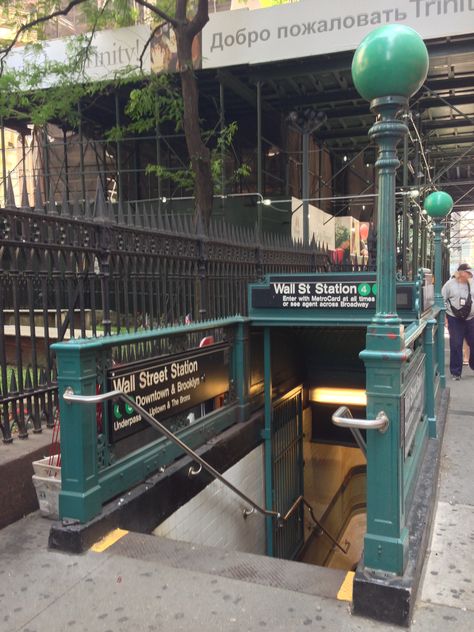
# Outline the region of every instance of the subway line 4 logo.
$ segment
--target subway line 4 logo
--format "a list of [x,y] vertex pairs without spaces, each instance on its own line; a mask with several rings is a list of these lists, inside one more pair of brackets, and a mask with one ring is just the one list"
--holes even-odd
[[372,284],[365,282],[359,284],[357,290],[359,295],[365,297],[369,296],[371,293],[375,296],[377,293],[377,288],[376,284]]

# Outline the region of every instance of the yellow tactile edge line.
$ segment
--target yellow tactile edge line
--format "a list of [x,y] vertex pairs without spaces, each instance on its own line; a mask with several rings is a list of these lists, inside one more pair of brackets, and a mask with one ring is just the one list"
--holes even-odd
[[99,553],[104,551],[128,533],[128,531],[117,528],[109,533],[93,545],[90,550]]
[[341,585],[337,594],[337,600],[350,601],[351,603],[353,596],[353,584],[355,572],[349,571],[346,575],[342,584]]

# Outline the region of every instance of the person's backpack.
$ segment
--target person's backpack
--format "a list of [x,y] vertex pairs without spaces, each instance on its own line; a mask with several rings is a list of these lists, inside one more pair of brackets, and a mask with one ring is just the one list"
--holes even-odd
[[451,309],[455,317],[465,321],[470,314],[472,305],[471,288],[469,284],[469,290],[467,299],[465,304],[459,309],[455,308],[452,304],[450,300],[448,299]]

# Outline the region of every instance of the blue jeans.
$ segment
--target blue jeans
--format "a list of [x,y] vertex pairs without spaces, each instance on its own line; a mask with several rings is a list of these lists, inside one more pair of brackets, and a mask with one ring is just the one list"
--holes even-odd
[[450,371],[453,376],[461,376],[463,363],[463,342],[466,338],[470,350],[469,364],[470,368],[474,370],[474,319],[466,320],[462,320],[447,314],[449,336],[450,334]]

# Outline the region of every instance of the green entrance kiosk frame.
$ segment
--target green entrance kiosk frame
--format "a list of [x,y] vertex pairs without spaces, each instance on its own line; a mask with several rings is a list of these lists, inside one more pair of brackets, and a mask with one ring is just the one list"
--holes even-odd
[[[350,427],[356,437],[361,427],[367,429],[366,444],[357,442],[367,454],[367,529],[364,542],[364,554],[354,577],[354,612],[402,625],[408,624],[420,575],[432,511],[431,490],[435,489],[437,472],[433,466],[439,461],[441,428],[447,400],[444,371],[444,308],[441,292],[441,222],[453,206],[449,195],[433,191],[424,204],[435,225],[435,286],[430,271],[422,269],[414,282],[396,282],[395,175],[399,163],[395,149],[408,130],[398,117],[426,77],[428,57],[424,43],[416,32],[402,25],[390,25],[371,32],[356,51],[353,63],[354,84],[378,117],[369,133],[378,145],[377,272],[272,275],[249,287],[249,318],[238,317],[87,340],[75,340],[52,345],[57,357],[61,418],[62,481],[58,507],[62,523],[52,527],[49,544],[57,547],[60,538],[73,539],[80,551],[83,524],[92,538],[103,505],[182,455],[182,446],[195,447],[250,416],[253,404],[249,401],[250,335],[251,327],[263,328],[266,485],[266,515],[275,515],[272,492],[272,420],[274,409],[271,362],[271,328],[300,327],[321,328],[360,327],[366,329],[366,345],[359,355],[365,366],[368,420],[351,419],[350,410],[333,414],[333,422]],[[223,405],[191,426],[178,430],[182,445],[171,432],[114,460],[110,450],[115,409],[104,407],[104,423],[98,421],[95,404],[132,391],[135,370],[150,369],[170,392],[166,407],[182,411],[168,378],[168,364],[190,361],[199,379],[193,381],[200,404],[218,393],[207,391],[205,374],[215,375],[222,383],[217,392],[228,393]],[[193,349],[191,360],[182,352],[153,361],[153,351],[187,336],[192,343],[215,331],[222,332],[222,344],[216,347],[216,363],[205,349]],[[130,348],[149,351],[151,365],[131,362],[131,370],[112,363],[113,352],[123,359]],[[272,517],[267,520],[267,553],[274,555]],[[132,412],[119,410],[121,422],[132,424],[134,405],[128,394]],[[409,522],[416,512],[417,523]],[[131,388],[123,387],[128,378]]]
[[[434,486],[438,470],[426,471],[429,440],[438,438],[439,410],[447,405],[444,368],[444,306],[441,294],[441,221],[453,206],[448,195],[437,191],[426,199],[426,211],[434,219],[435,249],[435,286],[430,272],[422,270],[414,284],[397,282],[395,186],[398,165],[397,146],[409,130],[400,116],[408,108],[408,99],[422,86],[428,72],[428,53],[422,38],[411,28],[397,24],[377,28],[365,38],[355,53],[352,66],[354,83],[361,96],[369,101],[377,119],[368,134],[378,146],[377,173],[377,273],[271,276],[249,288],[250,320],[264,328],[265,390],[265,439],[269,441],[272,418],[272,402],[270,328],[286,326],[337,327],[349,324],[367,326],[366,347],[360,353],[366,372],[367,420],[352,420],[348,409],[337,411],[332,420],[353,429],[354,434],[366,428],[367,480],[367,529],[364,540],[364,553],[354,581],[354,611],[403,625],[409,622],[426,546],[426,534],[433,510],[428,501],[416,499],[415,487],[423,476]],[[427,520],[417,527],[407,523],[409,512],[418,501]],[[271,494],[267,487],[267,502],[271,503]],[[267,478],[272,475],[267,462]],[[343,410],[345,419],[338,418]]]

